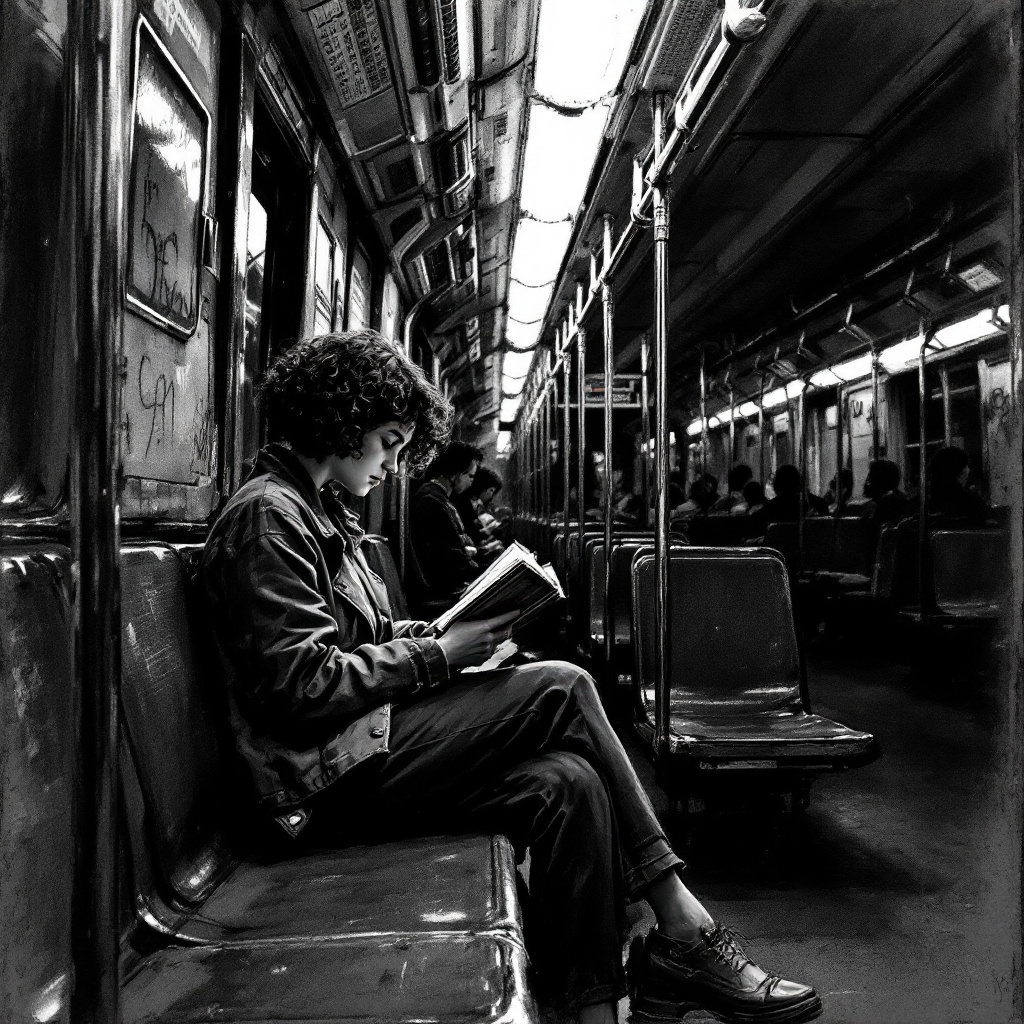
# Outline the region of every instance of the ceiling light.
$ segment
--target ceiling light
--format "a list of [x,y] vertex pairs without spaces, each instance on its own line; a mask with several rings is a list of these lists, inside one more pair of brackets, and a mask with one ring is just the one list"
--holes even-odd
[[953,324],[936,332],[934,339],[942,349],[949,349],[1002,331],[1002,327],[993,321],[992,312],[989,308],[971,317]]
[[848,382],[862,378],[870,374],[872,369],[872,356],[870,352],[863,355],[836,365],[830,368],[831,372],[843,382]]
[[[560,268],[563,256],[572,232],[572,223],[566,219],[555,223],[543,223],[524,216],[519,221],[516,231],[510,270],[510,276],[524,285],[537,287],[553,281]],[[549,168],[546,173],[553,179],[558,179],[559,172],[557,168]]]
[[497,432],[496,453],[499,455],[507,454],[511,445],[511,431],[504,430]]
[[542,0],[538,27],[537,62],[534,85],[537,92],[567,106],[587,103],[616,89],[642,18],[648,5],[646,0],[587,0],[584,16],[579,0]]
[[575,216],[582,202],[590,174],[603,134],[609,111],[609,104],[601,103],[570,116],[535,102],[530,108],[529,129],[525,151],[520,208],[542,221],[561,221]]
[[758,414],[758,406],[753,402],[748,401],[740,405],[738,411],[738,415],[745,418],[750,418]]
[[521,393],[519,396],[504,398],[501,403],[500,412],[500,419],[504,422],[514,422],[521,402]]
[[502,395],[510,397],[520,397],[525,387],[527,378],[512,378],[503,375],[501,383]]
[[533,362],[533,352],[524,352],[506,351],[503,356],[502,369],[503,376],[515,379],[525,379]]
[[508,319],[506,324],[505,337],[507,344],[512,348],[522,352],[533,349],[537,344],[540,334],[541,327],[540,323],[530,324],[521,324],[514,320]]
[[762,407],[767,410],[785,405],[788,401],[788,397],[785,388],[778,388],[765,394],[762,400]]
[[923,338],[918,335],[900,342],[883,350],[880,354],[879,358],[881,366],[889,373],[895,373],[917,363]]

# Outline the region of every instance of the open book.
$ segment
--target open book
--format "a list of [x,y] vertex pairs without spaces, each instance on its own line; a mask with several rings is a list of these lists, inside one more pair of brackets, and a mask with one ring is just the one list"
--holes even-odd
[[515,631],[538,615],[542,610],[565,596],[554,570],[550,565],[541,566],[530,551],[518,542],[513,542],[477,579],[470,584],[455,605],[430,623],[440,635],[454,623],[494,617],[518,609],[521,615],[510,625]]

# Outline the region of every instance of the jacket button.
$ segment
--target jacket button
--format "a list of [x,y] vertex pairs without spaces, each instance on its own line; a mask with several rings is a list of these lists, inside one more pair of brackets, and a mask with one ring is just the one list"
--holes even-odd
[[374,726],[370,731],[370,736],[374,738],[382,738],[385,733],[385,729],[380,726]]

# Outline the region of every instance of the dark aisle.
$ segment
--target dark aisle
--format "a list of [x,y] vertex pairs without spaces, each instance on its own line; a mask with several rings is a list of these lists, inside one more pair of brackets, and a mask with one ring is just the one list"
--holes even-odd
[[[1019,898],[1020,839],[1016,831],[1017,811],[1003,758],[993,749],[994,707],[1008,703],[976,682],[955,693],[931,693],[908,679],[907,667],[889,662],[846,664],[817,659],[808,668],[814,710],[879,736],[884,756],[866,768],[821,780],[813,787],[810,808],[779,831],[762,822],[720,819],[697,835],[689,858],[688,882],[719,918],[746,934],[753,957],[765,967],[816,985],[824,998],[826,1022],[945,1024],[1012,1021],[1009,981],[1015,954],[1012,937]],[[670,835],[679,820],[661,793],[659,812],[666,812]],[[647,781],[651,770],[637,757]]]

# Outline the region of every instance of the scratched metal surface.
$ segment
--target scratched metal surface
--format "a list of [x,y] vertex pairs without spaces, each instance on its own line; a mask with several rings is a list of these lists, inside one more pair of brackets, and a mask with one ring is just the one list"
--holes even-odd
[[6,550],[0,558],[0,1018],[4,1021],[67,1021],[71,976],[70,921],[73,847],[73,797],[76,754],[70,612],[66,581],[70,556],[57,545],[22,546]]
[[0,25],[0,306],[0,507],[4,516],[53,510],[60,500],[65,479],[70,425],[71,353],[61,321],[73,299],[73,290],[62,286],[70,273],[61,237],[61,155],[64,132],[63,74],[67,3],[27,0],[4,4]]
[[454,1022],[477,1024],[536,1020],[536,1012],[524,983],[525,959],[521,948],[499,937],[480,935],[442,938],[412,936],[325,942],[167,949],[154,954],[125,985],[121,1006],[123,1024],[196,1024],[213,1019],[228,1024],[277,1024],[282,1021],[327,1024],[331,1022]]

